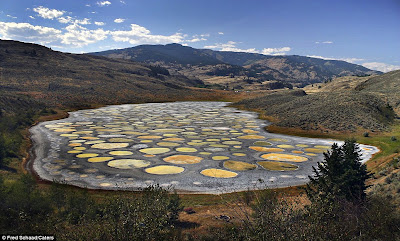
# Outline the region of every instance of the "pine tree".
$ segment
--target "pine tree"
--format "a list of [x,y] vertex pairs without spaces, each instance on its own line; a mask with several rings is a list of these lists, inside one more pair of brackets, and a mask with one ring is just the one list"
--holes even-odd
[[355,203],[359,203],[364,201],[366,196],[365,191],[367,187],[365,182],[369,175],[366,169],[366,166],[361,164],[361,155],[359,147],[355,140],[346,140],[343,146],[339,147],[335,142],[332,146],[331,151],[324,153],[324,160],[322,163],[318,162],[317,168],[313,167],[314,177],[309,176],[310,181],[307,185],[306,190],[309,199],[313,202],[321,201],[326,202],[332,202],[339,199],[343,199]]

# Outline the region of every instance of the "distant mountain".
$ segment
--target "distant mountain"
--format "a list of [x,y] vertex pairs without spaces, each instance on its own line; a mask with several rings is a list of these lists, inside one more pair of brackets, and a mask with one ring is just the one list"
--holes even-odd
[[93,55],[104,56],[112,58],[116,58],[133,60],[135,61],[148,63],[161,62],[173,64],[192,65],[208,65],[223,64],[224,62],[217,59],[206,52],[200,49],[196,49],[178,44],[170,44],[166,45],[141,45],[136,47],[124,49],[116,50],[110,50],[102,52],[90,53]]
[[[341,61],[335,60],[326,60],[315,58],[294,55],[288,56],[269,56],[260,54],[237,52],[217,51],[206,49],[198,49],[178,44],[168,44],[166,45],[142,45],[130,48],[91,53],[93,55],[132,60],[153,64],[159,64],[171,70],[197,77],[205,81],[212,76],[241,76],[243,80],[246,78],[258,83],[266,81],[282,81],[292,83],[303,86],[309,83],[323,82],[339,76],[358,75],[362,76],[376,74],[381,74],[381,72],[368,69],[362,66]],[[197,69],[192,67],[197,65]],[[197,71],[193,73],[193,69]]]

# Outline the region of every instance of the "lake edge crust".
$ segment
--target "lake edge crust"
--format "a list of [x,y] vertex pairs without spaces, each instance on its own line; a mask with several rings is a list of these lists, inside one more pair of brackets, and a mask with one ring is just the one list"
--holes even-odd
[[[307,176],[311,174],[311,166],[315,165],[317,161],[321,161],[322,153],[308,156],[304,154],[293,154],[307,157],[308,161],[304,163],[293,163],[301,167],[294,171],[269,171],[258,165],[256,170],[247,175],[245,171],[236,171],[225,168],[222,160],[217,164],[209,157],[202,155],[204,167],[191,169],[194,165],[177,164],[173,165],[184,168],[183,172],[167,175],[158,175],[146,173],[135,169],[136,175],[130,177],[127,172],[120,174],[114,170],[99,164],[94,168],[88,168],[84,170],[98,169],[98,176],[107,176],[99,182],[92,173],[79,172],[80,178],[71,178],[67,173],[63,176],[52,175],[49,170],[54,170],[54,159],[61,159],[59,153],[65,152],[63,144],[66,139],[57,136],[45,126],[60,123],[89,121],[80,115],[85,112],[90,112],[94,110],[80,110],[75,112],[70,112],[68,118],[40,123],[30,129],[32,144],[33,160],[29,160],[33,172],[42,179],[49,181],[64,181],[68,184],[84,188],[114,190],[130,190],[135,191],[153,184],[159,184],[163,187],[170,187],[181,193],[190,193],[217,194],[244,191],[250,189],[276,188],[301,185],[305,184],[308,180]],[[229,103],[221,102],[173,102],[171,103],[159,103],[124,105],[102,107],[95,110],[105,110],[123,108],[128,109],[132,106],[143,105],[147,110],[149,106],[156,107],[170,105],[194,106],[200,110],[205,106],[212,106],[212,108],[224,108],[224,114],[228,116],[236,114],[252,118],[248,123],[258,123],[257,128],[249,129],[241,128],[249,132],[230,140],[246,143],[244,150],[253,165],[260,161],[269,161],[260,157],[267,152],[258,153],[254,150],[248,151],[250,144],[257,141],[257,135],[265,136],[264,140],[277,140],[271,145],[289,147],[285,151],[286,155],[292,155],[293,150],[289,146],[295,146],[295,141],[300,141],[310,146],[314,145],[325,146],[335,142],[341,145],[342,141],[298,137],[265,132],[264,128],[268,123],[257,118],[258,114],[253,112],[240,110],[230,107],[224,107]],[[167,163],[162,158],[179,154],[190,155],[190,153],[181,153],[174,149],[166,156],[162,153],[160,157],[147,157],[151,160],[157,160],[152,163],[152,167]],[[234,152],[225,150],[212,156],[228,156],[231,161],[240,161],[246,159],[233,156]],[[375,147],[361,145],[361,147],[370,149],[364,161],[370,159],[372,155],[379,150]],[[222,170],[207,176],[200,174],[207,168]],[[67,163],[71,166],[82,163],[86,165],[85,161],[77,159],[72,163]],[[226,171],[232,171],[238,175],[229,174],[230,178],[224,178]],[[221,132],[230,128],[223,126],[214,127]],[[185,143],[181,145],[184,150],[194,147]],[[198,154],[203,147],[194,146]],[[208,111],[208,115],[217,115],[212,111]],[[225,145],[221,142],[213,145]],[[195,127],[184,127],[191,130]],[[256,131],[260,133],[251,133]],[[231,127],[230,131],[234,131]]]

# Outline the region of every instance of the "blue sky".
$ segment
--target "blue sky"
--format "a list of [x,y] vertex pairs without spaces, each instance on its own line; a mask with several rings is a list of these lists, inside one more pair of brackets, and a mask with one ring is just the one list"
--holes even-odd
[[300,55],[343,60],[386,72],[400,68],[400,0],[265,0],[203,0],[199,1],[183,0],[71,0],[67,1],[53,0],[0,0],[0,38],[41,44],[63,52],[82,53],[129,47],[144,44],[157,44],[178,43],[198,48],[208,48],[216,50],[229,51],[251,52],[272,55]]

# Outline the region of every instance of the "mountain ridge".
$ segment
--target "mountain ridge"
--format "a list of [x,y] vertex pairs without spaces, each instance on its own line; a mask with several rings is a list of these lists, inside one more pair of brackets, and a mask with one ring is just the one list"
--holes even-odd
[[[91,55],[103,56],[113,58],[119,58],[160,65],[174,72],[184,73],[194,66],[210,70],[205,73],[198,72],[195,76],[206,82],[208,73],[218,72],[222,74],[210,76],[227,76],[231,75],[238,76],[239,72],[243,78],[250,78],[254,81],[261,83],[264,81],[281,81],[291,83],[297,86],[303,86],[307,84],[327,81],[335,77],[351,75],[364,75],[381,74],[381,72],[368,69],[362,66],[339,60],[328,60],[296,55],[283,55],[277,56],[252,53],[221,51],[217,51],[209,49],[198,49],[187,46],[176,44],[158,45],[143,45],[122,49],[109,50],[100,52],[88,53]],[[235,69],[235,71],[218,71],[217,65],[225,65],[225,69]]]

